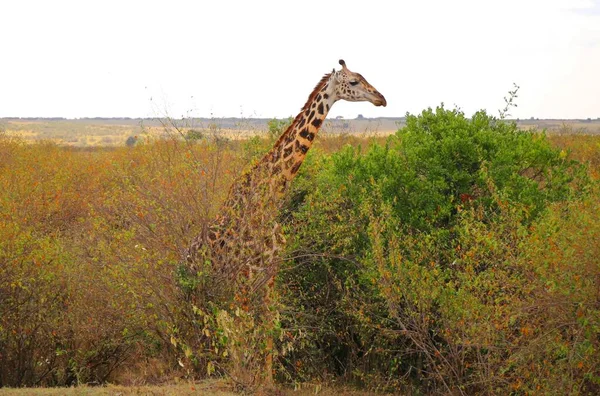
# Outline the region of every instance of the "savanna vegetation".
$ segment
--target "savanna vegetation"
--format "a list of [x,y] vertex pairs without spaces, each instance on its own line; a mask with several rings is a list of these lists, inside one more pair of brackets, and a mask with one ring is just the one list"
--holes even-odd
[[245,166],[266,151],[287,123],[277,120],[269,124],[269,137],[243,140],[214,139],[210,133],[173,131],[167,138],[139,139],[124,147],[81,150],[46,142],[31,144],[7,135],[0,136],[0,387],[55,386],[109,383],[140,386],[179,379],[226,377],[242,389],[253,390],[262,366],[257,364],[266,331],[276,339],[275,376],[281,386],[300,384],[350,384],[360,389],[413,394],[600,394],[600,136],[576,134],[546,135],[541,131],[522,131],[516,125],[480,112],[468,117],[460,111],[441,107],[406,116],[406,125],[387,138],[320,137],[289,192],[280,216],[287,239],[287,251],[276,280],[273,308],[277,322],[266,330],[239,301],[218,299],[223,285],[212,283],[210,270],[182,277],[181,260],[183,250],[217,212],[230,184]]

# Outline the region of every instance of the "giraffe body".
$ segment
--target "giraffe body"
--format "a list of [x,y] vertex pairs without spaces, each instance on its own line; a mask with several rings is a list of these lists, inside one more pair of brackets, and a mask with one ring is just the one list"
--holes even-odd
[[[280,253],[286,243],[277,219],[283,196],[302,164],[317,134],[333,104],[338,100],[357,101],[369,101],[377,106],[386,106],[386,99],[359,74],[348,70],[344,61],[340,60],[343,69],[325,75],[314,88],[307,101],[286,131],[282,134],[268,153],[240,177],[232,186],[219,214],[201,234],[194,239],[186,253],[186,258],[192,270],[201,258],[211,263],[215,275],[223,281],[224,287],[234,287],[242,278],[246,295],[263,295],[265,320],[269,320],[268,304],[272,291],[273,280],[279,266]],[[271,370],[273,345],[271,337],[267,341],[266,370],[267,382],[272,383]]]

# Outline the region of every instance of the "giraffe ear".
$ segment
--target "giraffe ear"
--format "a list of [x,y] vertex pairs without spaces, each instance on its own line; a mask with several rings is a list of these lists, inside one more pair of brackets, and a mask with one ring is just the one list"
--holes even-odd
[[343,68],[343,69],[347,69],[345,61],[342,58],[341,60],[340,58],[339,63]]

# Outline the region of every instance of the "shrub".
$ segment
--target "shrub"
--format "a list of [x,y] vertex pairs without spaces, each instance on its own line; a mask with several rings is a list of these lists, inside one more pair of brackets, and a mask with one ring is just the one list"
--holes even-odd
[[190,144],[178,132],[128,148],[75,150],[46,143],[26,144],[19,140],[0,135],[0,378],[0,386],[53,385],[112,382],[141,383],[175,377],[193,378],[228,373],[249,391],[262,381],[267,336],[277,339],[276,357],[279,379],[290,382],[351,380],[364,387],[407,393],[553,393],[558,389],[573,393],[598,394],[599,378],[598,246],[599,226],[598,186],[587,179],[586,168],[570,158],[586,161],[593,179],[598,177],[598,145],[595,137],[557,137],[520,131],[513,125],[479,112],[469,119],[459,111],[440,108],[407,118],[407,125],[386,141],[376,138],[364,149],[355,137],[319,138],[296,179],[279,218],[288,238],[287,260],[282,264],[268,316],[242,310],[233,286],[216,282],[208,262],[194,275],[179,266],[184,247],[214,218],[232,180],[245,163],[257,160],[273,143],[256,137],[245,141],[202,139]]
[[267,125],[268,127],[268,135],[271,140],[275,140],[284,133],[293,121],[293,117],[289,117],[286,119],[282,119],[280,120],[275,118],[270,120]]
[[186,140],[194,141],[203,139],[204,137],[204,133],[200,130],[195,129],[191,129],[186,132],[185,137]]
[[[551,146],[544,135],[517,130],[516,124],[501,121],[480,111],[468,119],[461,111],[441,108],[427,110],[418,116],[408,115],[406,125],[384,145],[373,145],[365,149],[350,147],[316,161],[320,166],[320,173],[303,172],[290,203],[290,260],[281,274],[280,283],[289,312],[282,320],[296,346],[284,360],[283,374],[296,378],[309,378],[331,372],[364,383],[402,386],[449,392],[507,389],[508,382],[501,373],[508,355],[496,351],[510,353],[511,332],[518,331],[513,325],[502,333],[497,326],[511,319],[531,290],[516,266],[529,226],[544,217],[549,205],[572,199],[589,184],[584,168]],[[299,370],[291,362],[306,360],[321,363]]]
[[[176,139],[149,141],[129,149],[78,151],[46,143],[26,145],[16,139],[0,138],[0,145],[0,264],[0,386],[68,385],[105,382],[125,373],[124,362],[160,359],[168,370],[178,371],[180,360],[189,374],[204,373],[213,354],[204,348],[213,341],[201,334],[206,325],[205,318],[195,312],[177,285],[175,271],[186,243],[201,230],[206,218],[211,218],[235,171],[236,161],[226,147],[220,148],[211,143],[189,145]],[[150,373],[156,378],[169,373]],[[211,314],[210,306],[199,306]]]

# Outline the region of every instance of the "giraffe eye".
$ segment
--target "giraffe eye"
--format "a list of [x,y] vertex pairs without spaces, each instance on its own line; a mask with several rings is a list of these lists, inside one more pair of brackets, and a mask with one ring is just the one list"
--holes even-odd
[[350,81],[349,84],[353,86],[357,85],[358,83],[358,81],[356,80],[352,81]]

